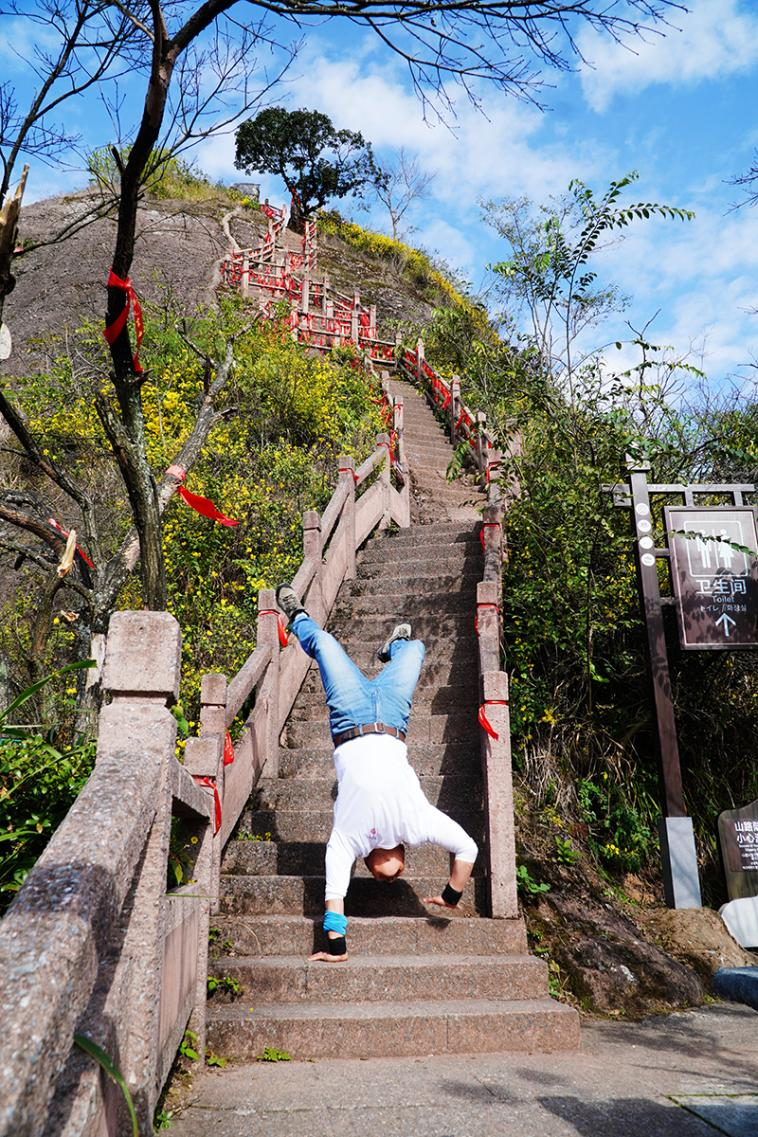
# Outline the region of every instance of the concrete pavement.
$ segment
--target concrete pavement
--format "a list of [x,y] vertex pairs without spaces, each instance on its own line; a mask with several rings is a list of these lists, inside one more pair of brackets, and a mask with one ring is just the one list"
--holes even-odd
[[171,1125],[171,1137],[639,1137],[758,1137],[758,1015],[750,1008],[730,1004],[716,1004],[639,1023],[594,1022],[583,1025],[581,1050],[554,1054],[491,1054],[399,1059],[328,1059],[306,1062],[259,1063],[203,1072],[196,1080],[191,1103]]

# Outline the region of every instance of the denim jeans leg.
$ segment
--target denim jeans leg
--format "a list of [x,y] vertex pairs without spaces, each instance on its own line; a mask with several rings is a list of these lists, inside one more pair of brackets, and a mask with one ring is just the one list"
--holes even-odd
[[419,640],[398,640],[390,645],[390,659],[377,678],[373,680],[373,685],[378,697],[377,702],[378,717],[386,724],[406,732],[414,693],[419,677],[425,654],[424,644]]
[[308,615],[300,614],[292,621],[291,628],[306,653],[317,661],[330,714],[330,727],[332,734],[336,735],[359,725],[373,721],[377,718],[374,693],[371,684],[333,636],[322,628]]

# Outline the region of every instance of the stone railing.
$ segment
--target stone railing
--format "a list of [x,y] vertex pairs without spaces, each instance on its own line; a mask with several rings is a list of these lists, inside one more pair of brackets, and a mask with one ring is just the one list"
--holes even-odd
[[494,438],[487,429],[487,418],[484,412],[470,410],[461,399],[460,378],[454,375],[449,382],[437,374],[425,359],[423,341],[418,339],[416,351],[405,350],[398,357],[398,372],[425,392],[433,407],[444,421],[454,447],[465,443],[468,460],[477,470],[490,501],[498,499],[502,454],[494,445]]
[[[0,1032],[0,1133],[5,1137],[69,1137],[124,1134],[131,1131],[120,1089],[104,1078],[95,1062],[73,1043],[75,1032],[90,1038],[108,1055],[129,1084],[144,1135],[151,1133],[154,1107],[187,1026],[202,1024],[206,979],[212,833],[210,799],[175,757],[176,721],[168,708],[178,697],[180,670],[180,630],[168,613],[121,612],[111,618],[102,682],[112,701],[100,714],[95,770],[84,789],[38,860],[0,926],[0,1000],[3,1028]],[[187,818],[198,839],[193,884],[167,894],[167,864],[172,817]]]
[[[295,646],[282,647],[273,591],[260,592],[257,647],[234,678],[208,674],[203,680],[200,736],[187,742],[183,766],[175,758],[176,722],[168,707],[178,698],[181,644],[178,624],[168,613],[122,612],[111,617],[102,683],[112,702],[101,711],[95,771],[28,877],[0,927],[0,1078],[0,1137],[120,1137],[132,1131],[122,1093],[74,1042],[75,1033],[91,1038],[109,1057],[131,1089],[141,1137],[150,1136],[156,1103],[187,1026],[196,1032],[195,1048],[204,1055],[209,914],[218,900],[221,853],[261,772],[277,773],[279,736],[310,662]],[[355,575],[356,551],[374,529],[410,523],[409,480],[402,462],[402,407],[385,394],[396,442],[393,468],[390,434],[378,435],[376,449],[356,471],[352,457],[341,459],[338,485],[323,515],[304,513],[304,558],[293,583],[314,615],[327,619],[343,581]],[[167,892],[167,869],[172,818],[183,818],[197,850],[191,884]],[[227,731],[249,705],[251,709],[232,749]]]

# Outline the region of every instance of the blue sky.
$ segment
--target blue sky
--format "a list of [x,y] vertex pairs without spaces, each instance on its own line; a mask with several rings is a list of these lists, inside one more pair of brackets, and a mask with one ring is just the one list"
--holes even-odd
[[[404,221],[414,226],[411,241],[440,254],[479,289],[487,283],[486,264],[507,254],[482,218],[481,199],[528,197],[540,202],[565,190],[572,177],[580,178],[601,193],[610,180],[636,168],[641,176],[627,199],[665,202],[696,211],[694,222],[654,221],[643,223],[599,255],[596,264],[604,280],[615,281],[632,300],[629,310],[597,333],[600,342],[624,337],[627,318],[639,328],[658,312],[649,336],[656,342],[669,344],[705,370],[713,382],[750,375],[746,366],[758,351],[758,273],[758,207],[729,211],[741,195],[727,180],[749,167],[758,139],[758,5],[752,0],[690,0],[688,13],[676,13],[665,37],[650,34],[631,51],[586,31],[578,39],[587,61],[573,74],[552,74],[544,112],[482,86],[483,115],[459,99],[452,128],[426,123],[403,66],[371,36],[335,32],[334,24],[312,30],[275,103],[321,109],[339,126],[360,130],[374,145],[380,159],[391,157],[401,145],[435,176],[432,197]],[[205,141],[195,153],[202,170],[224,182],[242,178],[233,165],[234,137],[227,135]],[[30,187],[30,200],[76,183],[76,174],[61,178],[47,170]],[[379,209],[355,215],[360,222],[387,231],[388,221]],[[283,186],[263,179],[263,192],[276,202],[286,200]],[[87,122],[84,105],[76,111]]]

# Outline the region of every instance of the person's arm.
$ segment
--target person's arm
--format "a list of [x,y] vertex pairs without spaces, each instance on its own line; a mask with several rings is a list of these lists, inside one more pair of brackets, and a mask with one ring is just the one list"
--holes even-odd
[[348,957],[346,938],[347,921],[344,914],[344,900],[350,880],[350,872],[355,858],[339,832],[333,830],[326,851],[326,890],[324,926],[327,938],[327,950],[316,952],[309,957],[309,961],[318,961],[332,963],[346,961]]
[[[346,939],[346,930],[347,922],[344,916],[344,898],[326,900],[325,928],[331,921],[335,924],[344,922],[344,930],[331,929],[327,930],[328,950],[314,953],[308,957],[309,961],[318,961],[330,963],[337,963],[346,961],[348,957]],[[329,913],[334,913],[339,920],[329,920]]]
[[444,848],[455,857],[448,883],[439,895],[424,898],[422,902],[449,909],[455,909],[470,878],[478,852],[478,846],[460,825],[447,815],[430,805],[427,820],[427,840]]
[[456,858],[453,864],[448,884],[438,896],[423,898],[424,903],[430,904],[446,908],[455,909],[459,902],[473,870],[473,862],[469,862]]

